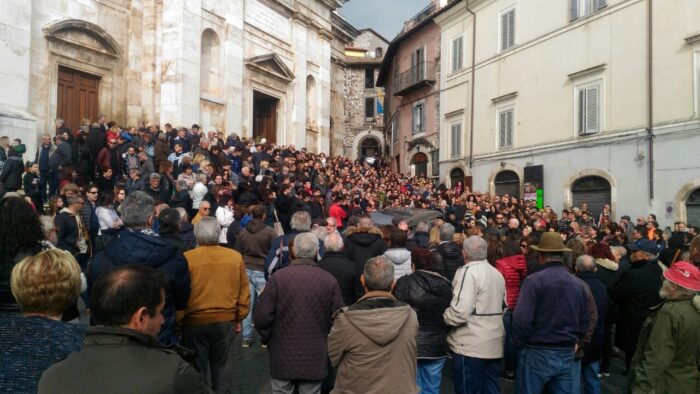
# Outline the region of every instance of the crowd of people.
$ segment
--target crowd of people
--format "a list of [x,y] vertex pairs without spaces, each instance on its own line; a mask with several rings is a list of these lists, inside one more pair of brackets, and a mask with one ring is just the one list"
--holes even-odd
[[[216,132],[205,132],[197,126],[174,128],[169,124],[123,128],[103,117],[72,131],[58,118],[55,133],[43,135],[35,158],[24,163],[25,145],[0,136],[0,347],[0,387],[7,392],[233,392],[236,348],[267,347],[272,393],[439,393],[446,360],[451,359],[454,392],[500,393],[499,379],[512,380],[518,393],[599,393],[615,356],[624,359],[630,392],[696,392],[700,387],[700,239],[697,227],[678,222],[664,231],[655,216],[615,219],[608,204],[593,214],[586,203],[557,212],[514,196],[479,193],[458,182],[454,187],[394,172],[380,160],[349,159]],[[372,214],[385,208],[408,208],[409,216],[379,225]],[[411,220],[410,212],[434,211],[433,220]]]

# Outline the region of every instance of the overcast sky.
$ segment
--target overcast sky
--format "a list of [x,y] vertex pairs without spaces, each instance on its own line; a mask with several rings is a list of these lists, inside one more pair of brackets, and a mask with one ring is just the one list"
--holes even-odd
[[357,29],[371,28],[376,31],[390,41],[399,33],[403,25],[403,22],[409,19],[429,4],[430,0],[350,0],[340,9],[340,13]]

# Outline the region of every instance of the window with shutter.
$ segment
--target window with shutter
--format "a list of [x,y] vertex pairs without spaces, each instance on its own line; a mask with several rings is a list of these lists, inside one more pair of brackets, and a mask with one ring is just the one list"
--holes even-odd
[[451,145],[450,154],[452,158],[457,157],[461,155],[461,141],[462,127],[461,123],[451,125]]
[[607,0],[570,0],[570,20],[573,21],[598,11],[603,8],[607,6]]
[[507,49],[513,46],[515,42],[515,8],[509,10],[502,13],[500,19],[500,50],[502,51]]
[[578,135],[584,135],[597,133],[600,131],[601,117],[601,96],[600,98],[601,89],[600,84],[586,87],[579,88],[577,96],[577,111],[578,109],[577,119]]
[[420,133],[424,131],[424,111],[423,104],[418,104],[414,106],[413,113],[413,133],[415,134]]
[[462,69],[463,65],[463,37],[458,37],[452,41],[452,71],[456,71]]
[[513,137],[514,121],[513,117],[514,113],[513,108],[505,110],[499,112],[498,128],[499,130],[499,149],[504,149],[513,147]]

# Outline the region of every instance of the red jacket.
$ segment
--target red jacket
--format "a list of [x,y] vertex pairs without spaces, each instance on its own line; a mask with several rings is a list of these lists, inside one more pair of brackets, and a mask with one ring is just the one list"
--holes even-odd
[[497,270],[502,274],[505,280],[506,290],[506,301],[509,310],[514,310],[517,302],[521,284],[527,274],[527,265],[524,255],[514,255],[497,260],[495,265]]
[[342,226],[343,221],[347,216],[347,214],[339,204],[335,203],[334,203],[330,206],[329,211],[329,216],[335,218],[337,222],[336,224],[337,228],[341,228]]

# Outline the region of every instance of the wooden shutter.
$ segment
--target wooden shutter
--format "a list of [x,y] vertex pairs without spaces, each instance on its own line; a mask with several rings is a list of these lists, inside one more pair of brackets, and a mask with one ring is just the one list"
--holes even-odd
[[507,48],[508,28],[508,15],[509,14],[505,13],[501,15],[501,50],[503,50]]
[[579,0],[570,0],[570,20],[573,21],[579,18],[578,12],[579,4]]
[[511,110],[506,112],[506,147],[512,147],[513,131],[513,111]]
[[592,87],[585,90],[586,109],[585,113],[586,119],[586,127],[585,129],[586,133],[595,133],[599,131],[599,87],[595,86],[597,87]]
[[580,89],[578,93],[578,134],[585,134],[586,130],[585,113],[586,115],[586,93],[585,89]]
[[451,126],[451,157],[457,157],[461,152],[461,124],[455,124]]
[[514,45],[515,41],[515,9],[512,10],[508,12],[508,16],[509,14],[508,21],[508,48],[512,47]]
[[505,147],[506,133],[506,112],[504,111],[499,114],[499,145],[500,149]]
[[596,2],[596,9],[599,10],[607,6],[607,0],[595,0]]

